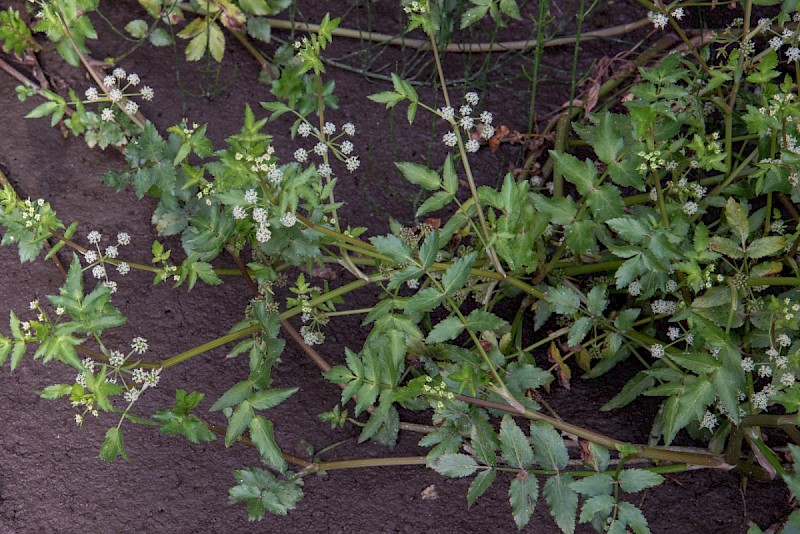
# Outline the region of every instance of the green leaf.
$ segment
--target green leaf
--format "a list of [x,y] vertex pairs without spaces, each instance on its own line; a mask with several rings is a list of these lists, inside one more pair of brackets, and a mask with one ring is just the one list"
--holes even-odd
[[624,201],[618,188],[611,184],[604,184],[589,194],[587,198],[587,204],[590,209],[594,219],[598,222],[604,222],[612,218],[621,216],[625,207]]
[[720,253],[730,258],[741,259],[745,257],[745,252],[740,245],[738,245],[730,239],[720,236],[712,236],[709,241],[709,250]]
[[688,354],[670,353],[666,356],[679,365],[697,374],[701,374],[712,373],[722,367],[722,362],[707,354],[700,353]]
[[466,318],[466,328],[470,331],[476,332],[479,331],[498,331],[502,329],[506,329],[509,326],[507,321],[492,313],[479,309],[474,309]]
[[445,454],[437,458],[432,462],[431,467],[438,473],[453,478],[461,478],[472,475],[478,469],[478,465],[472,457],[465,454],[456,453],[454,454]]
[[512,481],[509,488],[509,500],[512,510],[512,514],[518,530],[522,530],[529,522],[532,516],[538,497],[539,488],[537,478],[525,471],[518,474]]
[[432,310],[438,306],[445,297],[438,290],[432,287],[428,287],[419,291],[405,302],[404,310],[407,314],[424,313]]
[[439,322],[430,332],[426,339],[426,343],[439,343],[455,339],[464,330],[465,326],[458,317],[453,316]]
[[454,194],[444,191],[439,191],[426,199],[420,206],[415,213],[415,217],[419,217],[423,215],[440,209],[447,205],[455,198]]
[[642,242],[648,234],[649,229],[641,222],[637,219],[632,217],[620,217],[608,220],[604,222],[621,237],[630,243],[637,244]]
[[581,512],[579,520],[582,523],[592,522],[596,516],[602,521],[609,517],[614,509],[616,501],[612,495],[598,495],[585,500]]
[[211,406],[210,411],[217,411],[227,407],[231,407],[240,403],[249,397],[253,390],[253,382],[246,380],[237,383],[228,390]]
[[253,406],[246,400],[240,403],[229,418],[225,439],[225,445],[228,447],[238,440],[248,427],[254,416]]
[[437,173],[425,166],[409,162],[396,162],[395,165],[409,182],[419,185],[425,189],[430,190],[438,189],[441,185],[441,179]]
[[518,6],[516,0],[500,0],[499,5],[501,12],[507,16],[515,20],[521,20],[521,18]]
[[564,534],[573,534],[575,529],[576,516],[578,503],[578,495],[570,486],[573,481],[573,477],[565,473],[560,473],[550,477],[545,484],[542,492],[549,507],[551,515]]
[[419,249],[419,255],[423,270],[424,269],[428,269],[434,264],[439,248],[439,235],[438,230],[435,229],[426,237],[422,245]]
[[640,469],[625,469],[619,473],[618,481],[621,489],[628,493],[636,493],[645,489],[654,487],[659,485],[665,480],[663,476],[657,473],[648,470]]
[[458,180],[457,175],[453,161],[452,154],[448,153],[444,163],[443,172],[443,187],[446,192],[455,195],[458,189]]
[[496,471],[493,469],[488,469],[478,474],[473,480],[468,490],[467,497],[468,507],[471,507],[477,500],[492,484],[496,477]]
[[629,503],[621,500],[618,504],[618,521],[626,525],[636,534],[651,534],[645,517],[640,509]]
[[247,22],[247,34],[265,43],[270,43],[271,39],[271,26],[268,19],[260,17],[248,17]]
[[605,112],[599,119],[593,133],[593,139],[591,145],[597,156],[603,163],[610,165],[617,162],[617,157],[623,149],[625,145],[624,139],[618,132],[614,125],[614,116],[609,112]]
[[175,42],[171,34],[162,28],[156,28],[148,37],[149,42],[154,46],[158,47],[171,45]]
[[593,475],[571,483],[570,487],[575,491],[585,496],[590,497],[604,495],[611,495],[614,487],[614,480],[610,475],[603,473]]
[[127,461],[130,458],[124,448],[123,437],[121,430],[116,427],[112,427],[106,432],[104,441],[102,443],[99,455],[100,459],[107,462],[112,462],[119,456]]
[[783,236],[767,236],[755,240],[746,248],[746,256],[753,259],[758,259],[773,255],[783,250],[786,244],[786,238]]
[[462,288],[468,279],[471,267],[475,260],[476,256],[476,252],[472,252],[458,259],[451,264],[445,272],[442,278],[442,284],[446,295],[451,295],[456,291]]
[[133,38],[139,39],[145,36],[148,28],[148,24],[144,20],[140,19],[135,19],[127,23],[124,28]]
[[263,460],[266,464],[283,473],[286,469],[287,465],[281,450],[276,441],[274,435],[273,423],[260,415],[256,415],[249,423],[249,433],[251,438]]
[[530,197],[535,207],[540,213],[554,224],[567,226],[573,223],[577,214],[577,207],[574,201],[571,197],[549,198],[537,193],[531,193]]
[[72,385],[68,384],[55,384],[50,386],[45,387],[39,394],[40,397],[46,399],[50,400],[54,400],[68,395],[72,392]]
[[509,465],[523,469],[529,467],[533,462],[534,454],[530,444],[522,431],[511,416],[505,415],[502,420],[499,433],[502,457]]
[[534,457],[537,464],[549,470],[562,470],[567,466],[569,458],[568,452],[560,433],[551,425],[547,423],[539,421],[540,422],[532,422],[530,426],[530,441],[533,446]]
[[299,388],[295,387],[296,388],[280,388],[267,390],[258,392],[249,397],[248,400],[253,409],[262,410],[271,408],[278,405],[298,391]]
[[727,200],[725,210],[726,222],[731,226],[732,230],[739,235],[741,244],[745,243],[750,232],[750,228],[747,211],[743,206],[732,197]]
[[233,503],[244,502],[247,507],[249,521],[262,520],[266,511],[279,515],[286,515],[288,511],[294,509],[298,501],[303,495],[301,487],[303,483],[302,479],[296,478],[289,480],[279,480],[270,472],[257,468],[252,467],[247,469],[234,471],[234,476],[238,485],[229,489],[229,501]]
[[663,411],[664,423],[664,436],[665,444],[669,445],[679,430],[686,426],[690,421],[702,419],[708,405],[712,403],[716,396],[716,389],[708,379],[700,377],[693,383],[685,387],[684,391],[678,396],[672,397],[665,402]]
[[587,308],[590,314],[597,316],[603,313],[608,304],[608,298],[607,300],[608,293],[606,285],[595,285],[587,295]]
[[411,252],[408,246],[396,235],[391,234],[384,236],[377,236],[370,238],[370,241],[381,254],[391,257],[396,263],[403,263],[412,260]]
[[[560,153],[552,149],[549,154],[554,158],[557,170],[563,174],[565,179],[574,185],[581,195],[585,196],[592,192],[596,191],[594,184],[597,178],[597,170],[592,161],[588,158],[582,162],[576,157],[566,153]],[[589,199],[591,202],[591,195]]]
[[400,102],[406,99],[405,95],[390,91],[386,91],[384,92],[376,93],[368,96],[367,98],[373,102],[385,104],[387,109],[390,109]]
[[473,24],[482,18],[486,15],[489,9],[489,4],[473,7],[463,13],[460,24],[460,29],[464,29]]
[[586,317],[581,317],[573,323],[569,331],[567,342],[568,345],[573,347],[579,345],[585,338],[592,326],[593,322],[592,318]]
[[577,293],[568,287],[562,286],[548,290],[545,299],[552,307],[555,312],[562,315],[570,315],[576,313],[580,305],[580,299]]

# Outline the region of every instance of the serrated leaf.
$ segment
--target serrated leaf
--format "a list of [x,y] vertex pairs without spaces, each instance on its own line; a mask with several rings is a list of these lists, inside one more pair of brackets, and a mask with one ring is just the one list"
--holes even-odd
[[636,534],[651,534],[645,517],[639,509],[630,503],[621,500],[618,504],[618,521],[626,525]]
[[563,533],[568,534],[573,534],[575,529],[576,516],[578,503],[578,495],[570,486],[573,481],[572,476],[565,473],[558,473],[560,474],[549,477],[545,484],[542,492],[549,507],[551,515]]
[[660,484],[664,481],[664,477],[657,473],[648,470],[631,468],[622,470],[617,478],[621,489],[628,493],[636,493],[645,489],[654,487]]
[[295,387],[296,388],[279,388],[262,391],[257,392],[248,398],[249,402],[254,409],[262,410],[271,408],[278,405],[298,391],[299,388]]
[[396,162],[395,165],[404,177],[410,182],[420,186],[428,190],[435,190],[439,188],[441,184],[441,179],[437,173],[425,166],[409,162]]
[[471,8],[463,13],[460,24],[460,29],[464,29],[473,24],[482,18],[487,14],[489,9],[489,4],[485,5],[481,5]]
[[630,243],[637,244],[642,242],[647,237],[648,229],[644,224],[635,218],[631,217],[620,217],[611,219],[605,221],[606,224],[621,237]]
[[541,422],[532,422],[530,426],[530,441],[533,446],[534,457],[537,464],[549,470],[562,470],[567,466],[569,458],[568,452],[565,444],[559,433],[551,424]]
[[248,427],[254,416],[254,412],[250,403],[246,399],[239,404],[230,417],[228,421],[228,425],[225,438],[225,445],[228,447],[238,440]]
[[508,327],[508,322],[494,314],[480,309],[474,309],[467,317],[466,328],[471,331],[497,331]]
[[443,172],[443,187],[445,191],[453,195],[457,194],[458,186],[458,179],[452,157],[452,154],[448,153],[444,163]]
[[148,28],[148,24],[144,20],[140,19],[135,19],[127,23],[124,27],[125,31],[129,33],[133,38],[139,39],[145,36]]
[[454,339],[464,331],[464,325],[458,317],[453,316],[443,320],[436,324],[429,334],[426,339],[426,343],[440,343]]
[[398,236],[391,234],[383,236],[377,236],[370,238],[370,241],[381,254],[388,256],[398,263],[404,263],[412,259],[411,252],[408,246]]
[[577,207],[574,201],[571,197],[549,198],[537,193],[531,193],[530,197],[536,209],[552,223],[564,226],[567,226],[573,223],[577,214]]
[[468,279],[471,267],[475,260],[476,256],[476,252],[472,252],[458,259],[449,266],[442,277],[442,283],[446,295],[451,295],[456,291],[462,288]]
[[367,98],[373,102],[385,104],[387,109],[394,107],[398,103],[406,99],[404,95],[391,91],[386,91],[384,92],[376,93],[368,96]]
[[105,438],[101,446],[99,456],[101,460],[108,462],[112,462],[119,456],[127,461],[130,458],[124,448],[124,445],[122,432],[118,427],[113,427],[108,429],[105,435]]
[[592,327],[593,321],[590,317],[581,317],[573,323],[569,331],[567,342],[568,346],[577,346],[582,342]]
[[580,514],[579,521],[582,523],[592,522],[595,517],[596,516],[602,520],[610,516],[616,504],[616,501],[614,497],[610,495],[598,495],[585,500]]
[[721,236],[712,236],[709,241],[709,250],[722,254],[731,258],[738,259],[744,258],[745,254],[744,250],[732,240]]
[[45,387],[39,394],[40,397],[46,399],[50,400],[54,400],[70,394],[72,391],[72,385],[68,384],[55,384],[50,386]]
[[472,457],[465,454],[457,453],[453,454],[444,454],[432,462],[431,467],[438,473],[453,478],[461,478],[472,475],[479,467],[477,463]]
[[565,153],[560,153],[551,149],[550,154],[555,161],[557,170],[563,174],[565,179],[574,185],[580,194],[584,196],[595,190],[594,182],[597,178],[597,170],[592,161],[588,159],[581,161],[573,155]]
[[725,208],[725,212],[726,220],[733,230],[739,236],[741,244],[745,243],[750,232],[750,227],[748,218],[748,214],[742,204],[741,204],[732,197],[730,197],[727,202]]
[[496,452],[499,446],[499,441],[494,429],[486,418],[474,417],[470,435],[470,440],[472,448],[478,460],[487,465],[495,466],[497,461]]
[[786,244],[786,238],[783,236],[767,236],[755,240],[746,248],[746,256],[753,259],[758,259],[773,255],[783,250]]
[[404,306],[404,311],[409,314],[424,313],[432,310],[438,306],[443,301],[444,297],[438,290],[432,287],[428,287],[421,290],[407,300]]
[[556,313],[563,315],[570,315],[577,312],[580,304],[580,299],[577,293],[568,287],[562,286],[551,288],[547,291],[546,299]]
[[227,407],[231,407],[238,404],[249,397],[253,390],[253,382],[246,380],[237,383],[228,390],[211,406],[210,411],[217,411]]
[[529,522],[533,514],[538,497],[538,481],[535,476],[526,472],[522,472],[512,480],[509,489],[509,500],[512,510],[512,514],[518,530],[522,530]]
[[251,439],[255,445],[265,463],[281,472],[286,470],[287,465],[281,450],[276,441],[274,435],[274,430],[272,422],[260,415],[256,415],[249,423],[249,432]]
[[609,475],[604,473],[600,473],[573,482],[570,486],[573,490],[583,495],[590,497],[604,495],[611,495],[614,487],[614,479]]
[[492,484],[496,477],[496,472],[494,469],[490,469],[480,472],[472,481],[468,490],[467,497],[468,507],[471,507],[477,500]]
[[434,264],[439,248],[439,234],[437,229],[434,229],[431,233],[427,235],[422,245],[419,249],[419,256],[423,269],[429,269]]
[[505,415],[502,420],[499,433],[502,457],[509,465],[523,469],[529,467],[533,462],[534,454],[530,444],[522,431],[511,416]]
[[722,362],[707,354],[699,353],[690,354],[670,353],[666,356],[682,367],[691,371],[697,374],[704,374],[711,373],[722,367]]
[[439,191],[427,198],[420,206],[415,213],[415,217],[419,217],[423,215],[440,209],[447,205],[455,198],[454,194],[444,191]]
[[621,216],[625,207],[624,201],[618,188],[610,184],[604,184],[589,194],[587,198],[587,204],[591,211],[594,220],[598,222],[604,222],[608,219]]

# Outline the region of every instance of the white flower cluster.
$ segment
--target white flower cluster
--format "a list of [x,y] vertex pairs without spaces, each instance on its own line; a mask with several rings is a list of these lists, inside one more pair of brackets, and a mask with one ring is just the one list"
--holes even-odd
[[[119,254],[119,247],[129,245],[131,240],[129,234],[125,232],[121,232],[117,234],[117,245],[107,245],[103,251],[100,245],[102,234],[96,230],[92,230],[87,235],[87,241],[96,248],[92,249],[87,249],[83,256],[84,261],[88,264],[86,269],[91,268],[92,276],[97,279],[103,279],[103,285],[111,290],[111,293],[115,293],[117,289],[117,283],[108,279],[108,274],[105,265],[110,260],[116,260]],[[116,269],[119,274],[123,275],[127,274],[130,270],[129,264],[123,261],[109,262],[116,265]]]
[[139,90],[135,89],[141,82],[139,75],[135,73],[128,73],[122,68],[118,67],[103,79],[101,91],[96,87],[90,87],[85,92],[86,103],[111,103],[112,105],[101,110],[101,119],[106,122],[115,120],[114,107],[121,108],[127,115],[133,115],[138,112],[139,106],[135,101],[131,100],[132,97],[140,97],[146,101],[152,100],[155,94],[153,89],[148,86],[142,86]]
[[[304,138],[312,136],[318,140],[312,149],[312,153],[324,160],[317,167],[318,174],[328,180],[334,175],[328,160],[329,149],[333,154],[335,158],[345,163],[346,169],[353,174],[360,166],[359,156],[352,154],[355,148],[354,144],[348,139],[342,139],[346,136],[350,137],[354,136],[356,131],[355,124],[348,122],[342,125],[341,132],[337,134],[338,128],[333,122],[325,122],[321,131],[312,127],[310,123],[304,120],[297,127],[297,133]],[[295,150],[293,157],[299,163],[308,163],[310,155],[309,151],[301,147]]]
[[[269,213],[266,209],[255,205],[258,201],[258,192],[254,189],[250,189],[245,192],[244,199],[246,206],[236,205],[233,209],[232,214],[235,220],[240,220],[248,218],[248,210],[252,209],[251,214],[253,222],[257,225],[256,232],[256,240],[261,243],[266,243],[272,236],[270,228]],[[281,220],[283,224],[283,216]]]
[[[492,112],[484,111],[477,117],[473,116],[474,107],[478,105],[480,100],[477,92],[469,92],[464,95],[465,103],[458,108],[458,115],[453,107],[443,107],[437,110],[438,115],[444,120],[451,124],[454,128],[460,127],[468,133],[477,127],[479,137],[485,140],[492,138],[496,132],[492,124],[493,118]],[[442,142],[447,146],[452,148],[458,144],[458,134],[452,130],[445,133],[442,138]],[[480,144],[477,138],[472,138],[465,142],[464,147],[467,152],[474,153],[479,150]]]

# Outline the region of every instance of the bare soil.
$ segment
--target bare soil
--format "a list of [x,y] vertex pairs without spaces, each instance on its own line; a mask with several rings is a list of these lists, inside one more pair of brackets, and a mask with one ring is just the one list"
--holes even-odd
[[[117,420],[103,415],[77,429],[69,403],[41,400],[36,393],[48,385],[75,380],[71,370],[26,359],[16,372],[0,369],[0,533],[142,532],[201,533],[258,532],[360,532],[469,533],[515,531],[506,494],[510,479],[501,478],[469,511],[465,505],[469,480],[446,479],[422,467],[392,467],[335,472],[306,478],[305,497],[287,517],[267,516],[262,523],[248,523],[244,507],[226,504],[233,469],[260,464],[256,451],[238,444],[226,449],[221,441],[197,445],[128,423],[124,428],[125,444],[132,460],[106,464],[96,457],[106,429]],[[17,102],[12,78],[0,72],[0,165],[21,195],[49,200],[64,222],[80,221],[80,237],[94,228],[107,236],[126,230],[134,240],[125,257],[147,264],[151,243],[159,238],[150,223],[153,202],[137,201],[131,190],[116,194],[99,180],[108,168],[123,168],[123,157],[115,150],[88,149],[81,139],[65,138],[45,121],[22,118],[37,102]],[[422,80],[430,79],[430,64],[415,64],[411,52],[340,39],[330,51],[352,69],[328,65],[329,76],[335,79],[341,109],[328,115],[337,125],[351,120],[358,126],[356,145],[364,166],[356,175],[341,177],[337,197],[346,201],[344,222],[386,232],[388,215],[406,223],[412,221],[418,192],[404,184],[394,167],[393,161],[439,162],[441,132],[425,119],[409,128],[404,109],[392,115],[364,98],[388,84],[355,71],[366,66],[384,76],[393,65]],[[239,128],[246,103],[264,116],[258,102],[272,99],[267,87],[258,82],[258,65],[230,38],[221,72],[203,72],[203,65],[183,63],[179,51],[142,47],[122,64],[156,90],[157,99],[141,108],[161,131],[183,119],[206,124],[217,147]],[[150,358],[165,358],[222,335],[241,318],[250,294],[244,282],[232,276],[220,287],[199,286],[192,291],[152,285],[150,275],[135,272],[117,279],[119,290],[114,302],[128,318],[127,326],[107,335],[106,343],[124,348],[136,334],[150,340]],[[670,476],[665,484],[637,498],[654,532],[744,533],[752,520],[765,529],[790,513],[789,495],[782,483],[745,483],[734,473],[699,471]],[[420,435],[403,433],[397,446],[390,450],[374,445],[356,445],[357,427],[334,431],[315,417],[338,402],[340,391],[322,378],[308,356],[289,343],[276,377],[276,387],[300,387],[300,393],[270,412],[280,445],[288,452],[305,455],[304,439],[318,450],[343,440],[325,459],[426,454],[417,444]],[[651,401],[611,413],[597,411],[624,383],[630,368],[600,381],[573,380],[570,392],[555,386],[547,400],[565,420],[632,442],[645,442],[657,405]],[[173,402],[176,387],[205,392],[204,409],[246,372],[246,360],[227,359],[223,348],[164,373],[158,387],[142,396],[140,411],[146,415]],[[528,103],[520,69],[530,67],[530,55],[492,57],[486,65],[508,62],[477,81],[487,109],[512,130],[526,131]],[[51,262],[19,265],[15,248],[0,249],[0,318],[13,310],[24,316],[32,299],[56,293],[63,280]],[[536,113],[542,116],[567,100],[566,69],[571,63],[572,47],[547,50]],[[398,9],[392,2],[354,5],[341,25],[395,33],[402,24]],[[359,348],[364,333],[356,320],[333,322],[321,351],[332,363],[341,362],[344,347]],[[479,183],[493,184],[518,162],[517,148],[508,146],[493,153],[483,150],[478,169]],[[51,83],[73,86],[80,94],[89,84],[82,71],[68,67],[51,52],[38,57]],[[591,20],[608,26],[644,16],[642,9],[611,2],[599,5]],[[101,39],[90,44],[95,59],[119,54],[127,46],[103,22],[95,20]],[[586,43],[580,66],[625,49],[639,34],[618,43]],[[270,125],[278,155],[287,161],[296,147],[285,121]],[[480,65],[485,56],[447,55],[447,70],[456,77],[470,65]],[[543,502],[525,532],[558,532]],[[127,1],[106,8],[114,21],[129,20],[140,14],[135,2]],[[317,21],[330,3],[295,12],[299,20]],[[527,38],[529,28],[515,23],[497,38]],[[564,6],[559,15],[564,33],[570,32],[572,7]],[[371,305],[370,294],[347,304],[355,308]],[[30,67],[3,55],[4,60],[30,75]],[[438,498],[426,500],[421,494],[433,485]],[[164,241],[180,255],[180,243],[169,238]],[[433,88],[419,88],[432,102]],[[402,415],[425,423],[428,416]],[[275,30],[275,36],[289,40],[289,33]]]

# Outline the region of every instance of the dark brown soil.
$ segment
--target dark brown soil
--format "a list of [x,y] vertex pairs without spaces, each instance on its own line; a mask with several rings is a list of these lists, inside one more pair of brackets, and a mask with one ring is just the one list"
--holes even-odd
[[[420,466],[341,471],[306,479],[304,500],[286,517],[267,516],[262,523],[248,523],[244,507],[226,504],[233,469],[259,465],[257,452],[239,444],[226,449],[221,441],[198,445],[132,424],[125,425],[125,443],[132,460],[106,464],[96,457],[106,429],[117,420],[103,415],[77,429],[69,403],[41,400],[36,393],[50,384],[74,380],[72,370],[27,360],[12,374],[6,365],[0,373],[0,533],[125,532],[223,533],[236,532],[392,532],[466,533],[515,531],[507,498],[508,480],[500,479],[469,511],[465,505],[469,480],[448,480]],[[22,119],[37,101],[17,102],[11,77],[0,73],[0,165],[21,195],[49,200],[64,222],[80,221],[80,237],[95,229],[108,236],[126,230],[134,239],[125,256],[147,264],[151,242],[158,238],[150,223],[153,203],[137,201],[131,191],[116,194],[99,181],[106,168],[123,166],[122,156],[113,150],[89,150],[81,139],[65,138],[45,121]],[[337,197],[347,201],[342,213],[348,224],[368,226],[374,234],[387,230],[387,214],[406,222],[412,220],[417,191],[404,185],[391,162],[439,160],[439,132],[425,119],[409,128],[403,109],[393,117],[364,97],[385,88],[387,82],[373,81],[360,74],[329,66],[342,107],[328,116],[339,124],[351,120],[358,126],[357,147],[364,163],[358,175],[341,179]],[[271,99],[268,89],[258,83],[256,63],[234,42],[230,41],[219,81],[176,59],[170,49],[141,48],[122,65],[155,88],[157,99],[141,109],[162,130],[183,118],[208,125],[217,147],[239,128],[245,103],[262,114],[257,102]],[[223,334],[241,318],[250,294],[241,279],[231,278],[221,287],[198,286],[194,291],[151,285],[151,276],[133,273],[118,280],[116,304],[128,318],[128,326],[108,334],[106,343],[124,348],[135,334],[149,339],[152,358],[165,358]],[[675,475],[639,500],[654,532],[745,533],[750,520],[766,528],[790,513],[789,495],[782,483],[744,483],[733,473],[700,471]],[[305,354],[289,343],[276,377],[276,387],[300,387],[300,393],[270,412],[280,445],[290,452],[303,456],[302,439],[320,449],[345,439],[325,459],[426,454],[417,444],[420,435],[404,433],[395,449],[356,444],[357,428],[334,431],[316,417],[336,404],[340,391],[322,378]],[[646,441],[655,406],[652,402],[609,414],[596,410],[622,386],[626,377],[618,376],[589,383],[573,380],[571,392],[556,387],[548,400],[564,419],[633,442]],[[176,387],[205,392],[204,408],[245,374],[246,360],[225,359],[226,350],[217,350],[163,373],[159,387],[146,393],[139,404],[144,415],[171,404]],[[12,310],[24,316],[32,299],[56,292],[63,279],[51,263],[18,264],[15,248],[0,249],[0,318]],[[484,81],[485,107],[512,130],[526,130],[528,105],[519,71],[526,56],[518,56]],[[550,82],[540,87],[539,115],[554,109],[566,100],[566,86],[557,81],[572,55],[572,48],[547,51],[545,61]],[[394,32],[399,26],[396,6],[380,3],[352,8],[342,26],[372,25],[372,30]],[[359,348],[361,341],[358,322],[333,322],[322,350],[329,361],[341,362],[344,346]],[[479,182],[493,184],[517,159],[516,149],[509,147],[480,155]],[[51,53],[39,57],[46,72],[82,92],[90,84],[81,71],[69,68]],[[98,20],[102,41],[90,44],[95,58],[119,54],[125,45]],[[362,60],[376,68],[385,63],[407,68],[402,51],[373,49]],[[597,16],[607,21],[644,16],[641,8],[609,4],[599,6]],[[270,125],[279,157],[287,160],[294,150],[286,122]],[[558,532],[544,504],[540,503],[526,532]],[[588,43],[582,65],[625,48]],[[463,74],[465,60],[479,64],[483,57],[447,56],[449,71]],[[330,49],[334,57],[361,49],[361,43],[341,40]],[[502,37],[525,38],[525,25],[515,24]],[[116,20],[134,18],[115,6],[109,14]],[[422,491],[434,484],[438,499],[422,499]],[[322,8],[310,8],[301,14],[314,22]],[[429,65],[416,72],[422,80],[429,76]],[[124,2],[128,13],[136,12],[135,2]],[[166,243],[180,253],[179,242],[167,239]],[[562,14],[565,33],[572,23]],[[432,89],[419,89],[432,99]],[[349,302],[355,308],[371,303]]]

